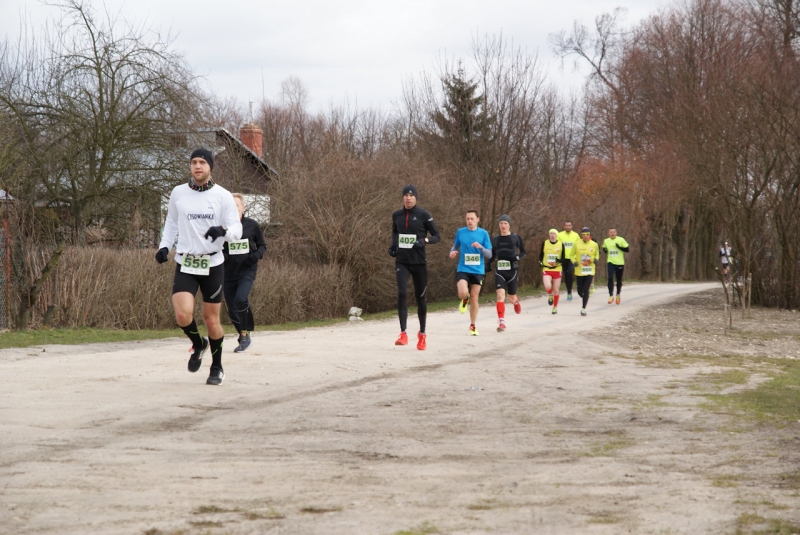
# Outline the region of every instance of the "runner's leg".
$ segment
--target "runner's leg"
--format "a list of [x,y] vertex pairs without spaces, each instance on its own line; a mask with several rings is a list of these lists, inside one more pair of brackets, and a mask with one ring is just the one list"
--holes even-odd
[[617,269],[615,274],[616,278],[617,295],[619,296],[621,292],[622,285],[622,281],[624,269],[624,265],[620,266],[617,266]]
[[224,283],[223,291],[229,318],[241,337],[242,332],[242,328],[239,315],[237,311],[236,300],[238,281],[236,280],[226,280]]
[[194,303],[194,295],[188,292],[179,292],[172,295],[172,299],[177,323],[191,341],[194,348],[201,348],[203,345],[203,340],[199,333],[199,330],[193,317]]
[[564,264],[563,275],[562,275],[567,289],[568,295],[572,295],[574,272],[572,262],[568,260]]
[[481,289],[481,284],[472,284],[469,289],[470,291],[470,300],[469,309],[471,321],[471,324],[475,325],[477,317],[479,308],[479,296]]
[[468,298],[470,294],[469,285],[468,281],[462,279],[457,281],[457,290],[458,296],[462,301]]
[[615,265],[611,263],[607,263],[607,283],[609,295],[610,297],[614,295],[614,287]]
[[420,325],[420,333],[425,334],[426,329],[427,306],[425,298],[428,282],[428,276],[427,267],[425,264],[415,265],[411,272],[413,280],[418,317]]
[[559,292],[560,288],[561,278],[554,278],[552,283],[553,285],[553,298],[554,300],[553,305],[555,309],[558,306],[559,298]]
[[407,317],[408,313],[407,306],[407,288],[409,275],[410,273],[408,268],[405,264],[395,263],[396,273],[396,278],[398,290],[398,316],[401,328],[401,332],[405,332],[407,327]]
[[254,330],[254,319],[251,307],[249,301],[249,294],[254,283],[254,278],[250,276],[244,276],[237,281],[236,290],[233,303],[242,328],[236,330],[247,332]]

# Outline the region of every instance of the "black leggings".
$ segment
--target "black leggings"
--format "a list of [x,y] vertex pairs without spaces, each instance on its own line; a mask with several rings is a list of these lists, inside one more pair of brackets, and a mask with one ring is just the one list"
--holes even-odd
[[608,274],[608,287],[609,295],[612,296],[614,295],[614,279],[616,278],[617,295],[621,294],[623,272],[624,270],[624,265],[617,265],[610,263],[607,264]]
[[572,293],[573,286],[573,282],[575,278],[574,273],[574,266],[570,260],[565,260],[562,266],[562,277],[567,289],[568,294]]
[[406,331],[408,311],[407,308],[407,287],[410,274],[414,284],[415,295],[418,311],[417,310],[420,326],[420,332],[425,333],[427,308],[425,297],[428,279],[427,264],[407,264],[395,263],[398,292],[398,315],[400,323],[401,331]]
[[229,316],[233,325],[240,334],[243,331],[252,331],[254,328],[254,320],[248,297],[255,279],[251,276],[245,276],[235,280],[224,280],[224,293]]
[[593,276],[589,275],[587,276],[577,276],[576,279],[577,293],[582,299],[582,308],[585,309],[588,303]]

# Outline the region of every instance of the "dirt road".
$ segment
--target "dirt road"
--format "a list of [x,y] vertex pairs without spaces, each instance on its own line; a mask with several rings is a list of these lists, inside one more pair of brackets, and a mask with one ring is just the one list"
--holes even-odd
[[[522,315],[508,314],[508,332],[496,334],[494,308],[481,307],[478,338],[467,336],[468,318],[455,311],[429,315],[429,350],[393,346],[398,330],[396,320],[278,333],[255,332],[253,346],[245,354],[233,354],[234,339],[226,340],[224,385],[205,386],[209,362],[196,375],[186,372],[187,342],[183,338],[124,344],[57,346],[0,351],[0,376],[6,381],[0,398],[0,533],[232,533],[364,534],[427,533],[729,533],[741,511],[742,490],[718,484],[728,461],[741,453],[689,389],[674,385],[694,370],[646,368],[615,350],[615,323],[628,314],[647,314],[649,306],[711,285],[627,285],[622,305],[607,305],[601,288],[591,301],[587,318],[579,316],[580,303],[563,301],[555,317],[543,299],[524,300]],[[752,499],[778,499],[766,488],[752,488]],[[416,318],[411,317],[408,330],[416,333]],[[670,403],[652,401],[668,394]]]

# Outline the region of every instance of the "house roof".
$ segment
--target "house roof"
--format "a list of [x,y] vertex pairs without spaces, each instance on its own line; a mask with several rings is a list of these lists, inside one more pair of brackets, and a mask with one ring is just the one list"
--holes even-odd
[[262,170],[266,174],[271,176],[278,177],[279,173],[273,168],[261,157],[260,157],[238,138],[226,129],[222,127],[217,127],[204,130],[199,130],[200,133],[213,133],[225,143],[235,146],[239,150],[241,150],[245,157],[254,165]]

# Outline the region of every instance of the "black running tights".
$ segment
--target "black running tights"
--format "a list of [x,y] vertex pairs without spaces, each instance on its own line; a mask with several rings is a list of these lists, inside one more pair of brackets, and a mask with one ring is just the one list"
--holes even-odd
[[425,297],[427,287],[428,277],[427,266],[424,264],[407,264],[395,263],[398,292],[398,315],[400,323],[401,331],[406,331],[408,310],[407,307],[407,288],[410,275],[413,280],[416,301],[418,309],[418,315],[420,326],[420,332],[425,333],[427,308]]
[[607,264],[608,272],[608,287],[609,295],[612,296],[614,295],[614,280],[616,279],[617,296],[621,293],[623,272],[624,270],[624,265],[617,265],[610,263]]
[[593,276],[589,275],[587,276],[576,276],[576,281],[577,291],[578,295],[582,298],[582,308],[586,308],[588,303]]

